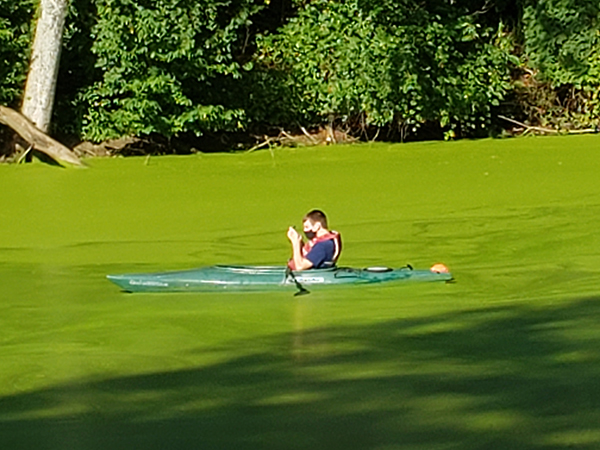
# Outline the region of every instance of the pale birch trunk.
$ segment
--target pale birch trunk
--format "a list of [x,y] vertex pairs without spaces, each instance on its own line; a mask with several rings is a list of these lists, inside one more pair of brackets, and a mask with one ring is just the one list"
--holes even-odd
[[69,0],[40,0],[39,17],[37,21],[30,65],[25,90],[22,111],[23,115],[29,119],[43,132],[48,132],[51,120],[55,94],[62,43],[62,38]]

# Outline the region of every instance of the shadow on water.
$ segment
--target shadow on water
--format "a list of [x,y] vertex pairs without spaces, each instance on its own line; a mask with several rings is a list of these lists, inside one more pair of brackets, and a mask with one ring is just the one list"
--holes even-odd
[[419,449],[446,448],[479,449],[599,448],[600,444],[600,335],[595,324],[600,313],[599,298],[586,298],[544,308],[511,305],[375,324],[304,330],[247,341],[238,341],[210,351],[234,351],[240,356],[218,364],[173,372],[163,372],[81,382],[0,398],[0,439],[3,448],[76,449],[210,449],[215,448],[262,449],[374,449],[378,448]]

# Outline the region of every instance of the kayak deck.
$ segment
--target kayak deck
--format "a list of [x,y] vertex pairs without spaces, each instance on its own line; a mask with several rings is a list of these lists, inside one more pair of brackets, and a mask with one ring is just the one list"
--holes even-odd
[[360,269],[345,267],[337,267],[325,269],[313,269],[305,271],[291,271],[284,266],[217,265],[188,270],[152,273],[108,275],[107,279],[128,292],[195,292],[229,290],[266,290],[288,288],[299,288],[303,286],[369,284],[396,281],[451,281],[453,276],[449,273],[440,273],[429,270],[414,270],[409,267],[394,269],[383,267]]

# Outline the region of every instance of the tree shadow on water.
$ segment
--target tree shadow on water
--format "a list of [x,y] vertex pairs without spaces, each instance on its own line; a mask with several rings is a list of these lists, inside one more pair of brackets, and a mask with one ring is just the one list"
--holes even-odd
[[600,310],[598,299],[592,297],[541,309],[523,306],[506,306],[366,325],[304,330],[299,326],[297,332],[230,344],[214,351],[237,351],[238,357],[222,363],[180,371],[156,373],[69,384],[0,398],[0,443],[3,448],[72,449],[307,449],[437,449],[444,448],[483,449],[598,448],[600,444],[600,345],[600,333],[595,329]]

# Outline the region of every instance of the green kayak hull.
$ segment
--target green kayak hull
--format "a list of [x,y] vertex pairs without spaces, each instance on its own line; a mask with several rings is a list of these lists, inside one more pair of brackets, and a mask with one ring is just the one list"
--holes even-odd
[[107,278],[123,290],[129,292],[194,292],[228,290],[236,291],[282,289],[297,289],[318,285],[352,285],[369,284],[398,281],[414,281],[427,282],[452,280],[451,273],[440,273],[429,270],[414,270],[409,267],[394,269],[382,267],[359,269],[340,267],[293,272],[289,271],[285,266],[248,266],[216,265],[191,270],[151,273],[108,275]]

